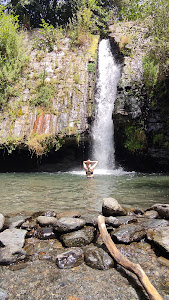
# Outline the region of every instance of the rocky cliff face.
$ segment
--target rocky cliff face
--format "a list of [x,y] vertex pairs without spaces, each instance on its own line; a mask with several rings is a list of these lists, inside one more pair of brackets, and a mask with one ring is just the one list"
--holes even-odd
[[119,46],[119,49],[123,55],[124,61],[122,68],[122,75],[119,83],[117,97],[115,104],[115,108],[113,116],[114,120],[115,132],[116,156],[117,161],[128,169],[130,170],[149,171],[168,171],[169,165],[169,130],[168,115],[169,105],[165,96],[162,95],[162,87],[161,90],[161,94],[156,94],[153,100],[149,98],[145,86],[143,74],[143,57],[149,49],[149,47],[151,40],[146,35],[147,29],[136,23],[132,22],[128,22],[124,23],[118,23],[111,27],[111,37],[113,37]]
[[[1,154],[1,163],[5,165],[9,163],[13,160],[12,155],[16,155],[16,160],[23,155],[25,161],[25,151],[27,151],[26,157],[34,155],[41,156],[51,151],[57,150],[65,143],[69,145],[71,140],[72,148],[78,147],[79,143],[85,143],[85,138],[88,134],[93,108],[93,95],[95,80],[95,67],[97,51],[98,36],[94,36],[80,47],[72,48],[71,41],[67,38],[59,38],[56,42],[52,51],[34,49],[33,44],[34,36],[30,32],[25,38],[29,52],[29,62],[27,66],[23,71],[22,78],[16,85],[13,94],[9,100],[7,105],[0,113],[0,144],[2,149]],[[38,31],[35,35],[37,39]]]

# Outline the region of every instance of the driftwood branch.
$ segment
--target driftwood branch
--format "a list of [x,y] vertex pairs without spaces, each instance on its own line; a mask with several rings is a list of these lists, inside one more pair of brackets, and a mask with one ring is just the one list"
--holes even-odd
[[150,300],[161,300],[163,299],[149,280],[147,276],[139,264],[136,264],[127,259],[126,257],[122,255],[115,245],[107,231],[105,223],[105,217],[100,215],[98,218],[98,225],[103,241],[107,247],[109,251],[118,264],[119,264],[136,275],[146,291],[149,296]]

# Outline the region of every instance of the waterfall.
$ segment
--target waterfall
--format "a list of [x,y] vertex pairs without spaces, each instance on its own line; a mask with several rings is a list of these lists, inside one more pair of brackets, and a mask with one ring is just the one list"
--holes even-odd
[[99,45],[98,60],[98,73],[96,85],[95,104],[95,118],[94,123],[92,129],[92,155],[94,160],[98,160],[99,164],[98,165],[100,169],[115,169],[115,164],[114,151],[115,153],[114,144],[114,127],[113,122],[112,115],[114,108],[114,102],[116,97],[117,87],[120,77],[120,66],[116,63],[111,51],[110,43],[108,39],[102,39]]

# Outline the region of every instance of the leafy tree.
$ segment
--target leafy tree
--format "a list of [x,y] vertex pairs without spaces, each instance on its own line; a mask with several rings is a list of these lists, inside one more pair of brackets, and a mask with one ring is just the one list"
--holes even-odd
[[22,36],[18,32],[18,18],[13,16],[12,14],[7,14],[2,6],[0,6],[0,108],[3,103],[7,101],[8,97],[11,93],[13,83],[19,78],[23,66],[26,61],[25,51],[22,46]]

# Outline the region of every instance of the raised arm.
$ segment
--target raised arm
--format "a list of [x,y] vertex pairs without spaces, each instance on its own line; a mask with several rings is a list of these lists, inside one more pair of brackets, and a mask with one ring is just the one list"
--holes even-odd
[[93,164],[91,168],[92,170],[97,166],[98,162],[99,161],[94,161],[90,162],[93,163]]

